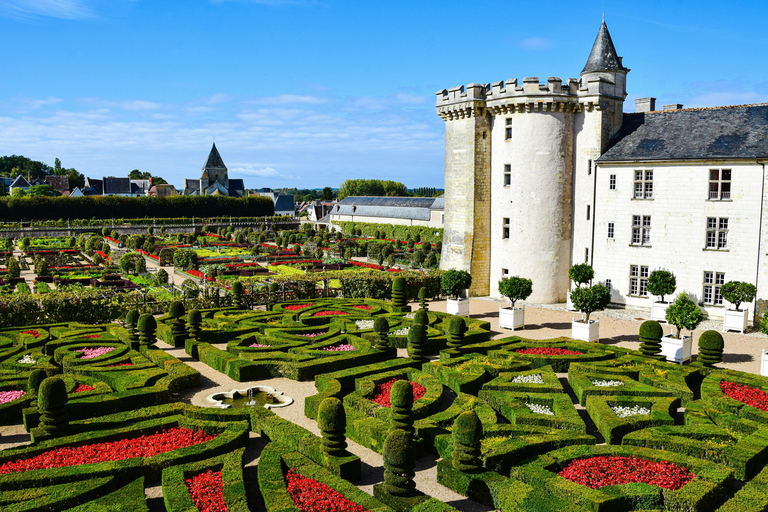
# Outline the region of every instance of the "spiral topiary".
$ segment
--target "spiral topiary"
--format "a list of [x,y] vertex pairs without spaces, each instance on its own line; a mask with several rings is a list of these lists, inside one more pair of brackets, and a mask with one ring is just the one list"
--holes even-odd
[[413,436],[415,430],[413,424],[414,420],[412,411],[413,407],[413,389],[411,383],[407,380],[398,380],[393,383],[390,392],[391,416],[391,425],[390,430],[402,430]]
[[139,333],[139,341],[142,346],[149,347],[153,345],[156,341],[156,335],[157,323],[155,318],[150,314],[142,314],[139,318],[137,326]]
[[407,284],[405,278],[401,277],[396,277],[392,282],[392,303],[394,307],[400,308],[404,308],[407,304],[407,292],[406,294]]
[[661,350],[661,339],[663,336],[663,330],[659,322],[653,320],[649,320],[642,323],[639,330],[640,344],[640,350],[645,356],[657,359],[664,359],[664,356],[660,356]]
[[448,347],[455,349],[460,348],[463,344],[464,338],[467,328],[465,321],[463,317],[453,316],[450,321],[448,331]]
[[480,444],[483,434],[483,430],[482,425],[477,415],[474,411],[464,411],[458,416],[454,422],[452,430],[453,448],[452,463],[455,469],[465,472],[477,472],[482,470],[481,448]]
[[425,325],[417,323],[410,327],[407,337],[407,351],[409,358],[416,362],[421,363],[426,362],[427,360],[423,353],[427,340],[427,331]]
[[238,280],[232,284],[231,292],[233,301],[233,306],[241,310],[244,306],[244,291],[242,282]]
[[188,313],[187,317],[187,321],[189,325],[189,333],[192,338],[196,341],[201,341],[202,321],[202,316],[201,312],[197,309],[193,309]]
[[57,377],[50,377],[43,380],[39,387],[38,398],[38,405],[40,412],[40,422],[39,426],[47,433],[53,435],[57,435],[67,430],[69,424],[66,410],[67,396],[66,386],[63,380]]
[[376,334],[375,339],[374,348],[381,350],[383,350],[389,347],[388,338],[389,324],[386,318],[379,316],[374,321],[374,325],[373,327]]
[[47,378],[47,374],[44,370],[40,369],[34,369],[30,374],[28,378],[27,385],[27,393],[33,396],[33,401],[31,402],[30,407],[36,407],[38,403],[37,397],[41,383]]
[[139,337],[136,329],[140,313],[138,309],[130,309],[126,315],[125,321],[126,325],[126,329],[128,330],[129,334],[130,341],[135,342],[139,342]]
[[404,430],[396,429],[389,433],[384,443],[382,451],[384,470],[384,481],[383,488],[389,495],[405,497],[415,495],[415,483],[413,479],[415,475],[415,452],[410,434]]
[[420,304],[420,311],[428,311],[428,301],[427,303],[428,296],[428,292],[426,287],[421,287],[418,292],[418,297]]
[[429,319],[428,314],[426,310],[422,309],[415,312],[413,320],[413,324],[420,324],[425,326],[429,326]]
[[341,456],[345,451],[347,446],[345,434],[346,428],[346,416],[344,407],[342,401],[334,397],[330,397],[323,400],[319,406],[317,419],[318,427],[321,431],[322,435],[322,446],[325,453],[331,456]]
[[167,314],[169,318],[173,319],[171,323],[171,332],[173,336],[175,345],[177,340],[183,341],[188,335],[185,317],[186,309],[181,301],[175,301],[171,303]]
[[707,330],[700,335],[698,342],[698,360],[705,366],[709,367],[722,362],[722,358],[724,347],[724,340],[722,336],[719,332],[712,330]]

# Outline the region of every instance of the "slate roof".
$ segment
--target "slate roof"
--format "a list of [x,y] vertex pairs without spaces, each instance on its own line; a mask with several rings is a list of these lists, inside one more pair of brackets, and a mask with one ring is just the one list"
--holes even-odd
[[69,191],[69,181],[68,176],[52,176],[48,175],[50,176],[46,176],[45,181],[48,184],[54,189],[58,191]]
[[435,198],[433,203],[431,207],[429,208],[432,210],[444,210],[444,197],[445,196],[441,195],[436,198]]
[[375,196],[351,196],[343,199],[338,205],[374,206],[383,207],[401,207],[424,208],[430,208],[434,202],[436,198],[414,197],[395,197],[385,196],[381,197]]
[[214,169],[227,169],[214,143],[210,152],[207,160],[204,166],[203,165],[203,170]]
[[277,212],[290,211],[293,215],[295,212],[295,208],[293,195],[280,195],[276,197],[274,207],[276,214]]
[[103,184],[102,180],[93,179],[89,178],[86,178],[85,183],[83,188],[83,192],[87,192],[90,195],[103,195]]
[[599,158],[598,162],[676,160],[741,159],[768,158],[768,104],[732,106],[625,114],[621,130],[612,146]]
[[28,188],[30,185],[28,181],[21,175],[18,175],[11,185],[11,188]]
[[104,195],[119,194],[131,194],[131,185],[129,177],[105,177],[103,180],[103,191]]
[[131,188],[131,194],[136,195],[145,195],[150,190],[151,186],[150,180],[146,179],[147,180],[130,180]]
[[242,197],[244,193],[245,188],[243,179],[229,179],[228,182],[229,186],[228,190],[231,197]]
[[626,70],[622,65],[621,60],[618,56],[616,51],[605,21],[603,21],[593,46],[587,62],[581,74],[592,72],[601,71],[607,71]]

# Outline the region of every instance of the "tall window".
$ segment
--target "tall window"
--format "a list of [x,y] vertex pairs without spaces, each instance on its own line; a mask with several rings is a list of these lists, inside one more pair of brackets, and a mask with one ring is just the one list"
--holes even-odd
[[646,245],[650,244],[651,216],[645,216],[633,215],[632,220],[632,230],[631,245]]
[[728,232],[729,218],[707,218],[706,243],[705,248],[710,249],[728,249]]
[[607,238],[612,239],[614,239],[615,227],[615,223],[613,222],[608,222],[607,233]]
[[507,240],[510,236],[510,219],[508,218],[503,218],[503,233],[502,238]]
[[586,220],[590,220],[591,214],[591,205],[586,205]]
[[504,186],[510,186],[511,184],[511,165],[509,164],[505,164],[504,167]]
[[634,199],[653,199],[653,170],[635,170],[634,189]]
[[609,177],[609,190],[616,190],[616,176],[615,174],[611,174]]
[[720,293],[720,288],[725,282],[725,273],[721,272],[704,271],[702,302],[709,305],[723,305],[723,299]]
[[648,296],[647,287],[647,281],[649,274],[648,266],[636,265],[630,265],[629,295],[638,296]]
[[709,200],[727,200],[731,198],[731,169],[710,169],[709,184]]
[[505,132],[505,140],[511,140],[512,136],[512,119],[507,117],[506,121]]
[[592,174],[592,159],[589,159],[588,162],[588,170],[587,174],[590,175]]
[[612,294],[612,280],[610,279],[605,279],[604,284],[608,289],[610,294]]

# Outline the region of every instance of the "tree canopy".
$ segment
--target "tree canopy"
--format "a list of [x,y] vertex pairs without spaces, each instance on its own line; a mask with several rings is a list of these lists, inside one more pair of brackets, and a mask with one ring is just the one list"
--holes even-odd
[[338,199],[340,200],[346,197],[355,196],[409,196],[408,191],[406,186],[402,183],[388,180],[368,179],[348,179],[343,182],[339,190]]

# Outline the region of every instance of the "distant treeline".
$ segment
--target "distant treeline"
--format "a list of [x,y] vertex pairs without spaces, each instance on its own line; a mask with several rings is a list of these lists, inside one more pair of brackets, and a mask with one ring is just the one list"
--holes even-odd
[[274,214],[274,203],[269,197],[251,196],[243,198],[233,198],[221,196],[207,196],[135,197],[113,196],[58,197],[35,196],[18,198],[8,197],[0,197],[0,220],[8,221],[55,219],[91,219],[158,217],[206,217],[221,216],[254,217]]

